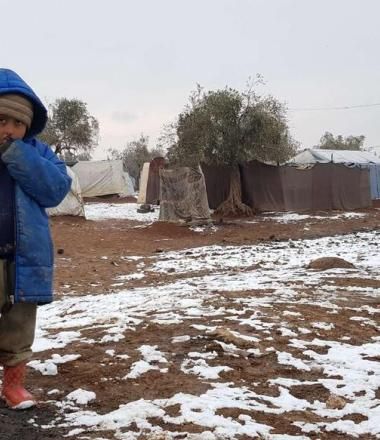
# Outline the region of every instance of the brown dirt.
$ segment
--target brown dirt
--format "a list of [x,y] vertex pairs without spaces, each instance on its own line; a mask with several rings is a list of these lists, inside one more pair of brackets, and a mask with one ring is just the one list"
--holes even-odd
[[[139,222],[127,220],[90,221],[75,217],[57,217],[52,219],[52,229],[55,245],[58,252],[57,259],[56,288],[58,292],[73,291],[87,293],[107,292],[114,291],[109,280],[135,270],[136,263],[121,257],[139,255],[148,257],[158,252],[216,244],[221,245],[247,245],[268,240],[276,242],[290,239],[294,240],[363,231],[375,229],[380,229],[380,209],[358,211],[370,214],[364,218],[329,219],[328,213],[314,213],[320,216],[326,215],[325,219],[311,219],[284,224],[268,220],[250,224],[240,219],[225,221],[217,226],[217,231],[195,232],[184,226],[162,222],[157,222],[142,228]],[[102,260],[101,256],[107,256],[108,260]],[[265,220],[265,215],[259,217]],[[75,266],[75,273],[71,270]],[[62,287],[69,284],[71,287]],[[303,229],[306,224],[308,229]]]
[[[278,387],[267,383],[267,378],[284,377],[313,381],[322,375],[320,371],[301,372],[292,366],[279,364],[274,354],[269,353],[261,357],[251,357],[244,355],[247,345],[246,341],[233,341],[241,350],[242,355],[237,358],[226,355],[217,341],[228,342],[234,336],[221,330],[206,335],[190,325],[205,323],[200,316],[180,324],[162,325],[145,322],[137,332],[125,331],[126,338],[116,343],[86,345],[79,342],[70,348],[82,356],[78,360],[59,366],[59,376],[43,376],[32,370],[30,383],[34,392],[44,398],[44,390],[54,388],[57,377],[62,395],[80,387],[93,390],[97,395],[96,403],[89,404],[88,409],[103,413],[116,409],[123,403],[140,399],[168,398],[178,391],[200,395],[211,387],[194,376],[182,373],[179,366],[191,351],[205,352],[214,349],[224,365],[229,365],[234,370],[220,374],[223,378],[245,386],[249,383],[255,392],[278,396]],[[58,298],[63,295],[109,293],[115,292],[115,277],[136,271],[136,263],[123,257],[137,255],[147,258],[159,252],[216,244],[221,245],[248,245],[264,241],[294,240],[376,229],[380,229],[380,209],[368,209],[366,218],[330,219],[326,212],[324,219],[310,219],[284,224],[268,220],[262,215],[258,223],[248,223],[241,219],[225,221],[217,226],[217,230],[206,229],[202,232],[195,232],[186,227],[158,222],[143,227],[137,222],[125,220],[90,221],[72,217],[55,217],[51,222],[56,251],[56,269],[55,287]],[[38,425],[44,425],[60,417],[58,410],[46,403],[36,409],[16,414],[0,405],[2,440],[15,439],[27,440],[42,439],[61,439],[68,429],[42,429],[27,422],[33,417]],[[327,334],[329,339],[337,340],[345,336],[351,336],[350,344],[363,344],[376,334],[375,328],[361,326],[359,322],[350,320],[354,312],[343,308],[339,315],[327,313],[326,308],[304,304],[291,309],[301,313],[301,317],[290,315],[286,318],[290,328],[307,327],[311,321],[333,322],[336,327]],[[296,420],[315,422],[322,421],[314,414],[291,412],[274,416],[260,412],[238,411],[226,408],[218,412],[226,416],[237,417],[241,414],[248,414],[258,422],[273,426],[273,433],[281,434],[302,435],[301,430],[291,423]],[[134,380],[121,380],[132,363],[139,360],[137,349],[142,344],[157,345],[170,361],[169,374],[152,371]],[[294,386],[289,390],[293,396],[311,401],[327,401],[329,393],[323,386],[317,385]],[[273,340],[261,342],[257,346],[263,353],[267,347],[290,351],[289,339],[274,328],[271,334]],[[128,287],[148,285],[164,281],[168,275],[150,273],[143,280],[128,281]],[[236,308],[235,292],[215,293],[215,303],[222,301],[225,308]],[[354,297],[347,292],[351,308],[365,304],[374,305],[374,299],[359,295]],[[185,334],[192,336],[190,341],[179,344],[176,353],[168,342],[172,337]],[[196,425],[176,426],[167,425],[165,429],[187,432],[202,432],[204,428]],[[83,438],[114,438],[114,432],[98,432],[84,431]],[[276,322],[276,317],[290,308],[290,304],[275,304],[270,319]],[[333,440],[352,438],[338,433],[321,432],[316,438]],[[355,278],[346,285],[371,286],[376,280]],[[120,354],[128,352],[130,358],[126,360],[103,355],[108,348]],[[255,290],[239,293],[239,298],[266,295],[268,291]],[[305,335],[305,340],[327,336],[324,329],[313,329],[312,333]],[[102,336],[102,328],[86,329],[94,339]],[[221,329],[224,324],[232,331],[237,330],[232,322],[219,317],[223,321],[218,323]],[[328,282],[344,285],[344,279],[329,278]],[[167,414],[178,415],[178,408],[174,406],[167,410]],[[39,359],[48,359],[52,353],[48,351],[39,354]],[[240,326],[239,331],[250,335],[253,329]],[[294,347],[296,356],[302,359],[302,352]],[[372,440],[371,435],[354,438]],[[311,293],[306,286],[303,293],[307,295]],[[54,350],[54,353],[64,354],[64,350]],[[155,420],[158,425],[165,426],[160,420]]]

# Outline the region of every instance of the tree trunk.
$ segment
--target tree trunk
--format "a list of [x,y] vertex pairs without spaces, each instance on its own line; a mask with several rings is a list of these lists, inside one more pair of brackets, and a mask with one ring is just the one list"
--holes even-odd
[[242,196],[240,174],[239,167],[235,166],[231,175],[231,179],[229,195],[225,201],[221,203],[215,211],[214,214],[219,217],[248,217],[254,215],[254,210],[247,205],[242,202]]

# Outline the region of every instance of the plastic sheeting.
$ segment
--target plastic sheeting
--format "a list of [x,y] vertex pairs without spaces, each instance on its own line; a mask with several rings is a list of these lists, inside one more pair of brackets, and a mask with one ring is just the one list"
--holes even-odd
[[370,164],[369,166],[370,176],[371,199],[380,199],[380,164]]
[[376,164],[380,164],[380,158],[371,152],[358,150],[337,150],[315,149],[307,149],[298,154],[287,163],[292,164],[304,164],[327,163],[331,162],[334,163],[338,163],[350,165],[367,165],[371,163]]
[[128,188],[128,183],[125,178],[125,173],[123,169],[123,164],[121,160],[108,160],[106,161],[80,161],[73,166],[73,170],[77,174],[81,188],[83,197],[92,197],[116,194],[125,196],[133,194],[133,189]]
[[50,216],[68,215],[79,216],[85,216],[84,205],[79,180],[77,176],[71,168],[67,167],[66,166],[67,172],[72,179],[71,187],[69,192],[61,203],[56,207],[52,208],[48,208],[47,211]]
[[160,208],[159,221],[184,222],[188,224],[207,224],[211,222],[204,177],[201,168],[182,167],[175,169],[160,169]]
[[135,193],[133,181],[132,179],[127,172],[123,172],[124,186],[124,190],[120,193],[119,194],[120,197],[127,197],[133,195]]

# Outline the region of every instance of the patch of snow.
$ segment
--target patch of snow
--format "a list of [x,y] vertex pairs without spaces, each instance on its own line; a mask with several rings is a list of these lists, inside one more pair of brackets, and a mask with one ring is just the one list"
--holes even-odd
[[138,204],[136,203],[122,203],[118,204],[100,203],[90,203],[84,205],[86,219],[91,220],[122,219],[127,219],[147,223],[151,223],[158,220],[159,214],[159,208],[154,206],[154,212],[142,213],[137,212]]
[[90,402],[96,399],[96,394],[93,392],[84,390],[80,388],[70,393],[66,396],[66,400],[74,402],[79,405],[86,405]]
[[187,374],[194,374],[202,377],[206,379],[216,379],[220,378],[219,373],[223,371],[230,371],[232,368],[225,366],[217,366],[213,367],[208,365],[204,359],[198,359],[196,360],[190,359],[183,361],[181,368],[182,371]]

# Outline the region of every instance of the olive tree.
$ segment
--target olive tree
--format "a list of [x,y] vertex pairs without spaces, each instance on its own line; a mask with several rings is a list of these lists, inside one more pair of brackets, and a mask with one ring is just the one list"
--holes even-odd
[[248,215],[252,214],[251,209],[242,203],[239,169],[238,164],[256,159],[261,161],[273,163],[282,163],[294,155],[296,148],[296,143],[289,134],[285,106],[272,96],[262,97],[255,92],[253,86],[249,86],[244,92],[229,88],[212,91],[206,91],[199,86],[191,93],[189,101],[184,110],[180,113],[176,122],[166,127],[166,131],[161,138],[161,144],[166,145],[168,152],[168,159],[170,163],[191,166],[195,166],[200,163],[205,163],[211,165],[226,165],[235,167],[230,187],[230,194],[226,201],[216,211],[223,216],[244,214]]
[[41,140],[51,145],[55,152],[62,158],[71,160],[80,158],[89,160],[91,157],[91,153],[98,143],[99,125],[97,119],[90,114],[87,108],[87,104],[80,100],[76,99],[59,98],[53,104],[49,105],[49,117],[45,128],[40,137]]
[[136,188],[138,188],[139,184],[140,173],[144,163],[149,162],[156,157],[160,157],[164,156],[163,150],[159,148],[149,149],[149,137],[142,134],[137,140],[129,141],[123,149],[119,150],[112,148],[108,149],[107,152],[108,158],[113,159],[121,159],[123,162],[123,167],[134,180]]
[[361,151],[364,143],[365,137],[364,135],[356,136],[350,136],[344,137],[341,135],[335,136],[329,132],[325,132],[325,134],[321,137],[319,145],[316,147],[321,149],[338,150],[353,150],[357,151]]

